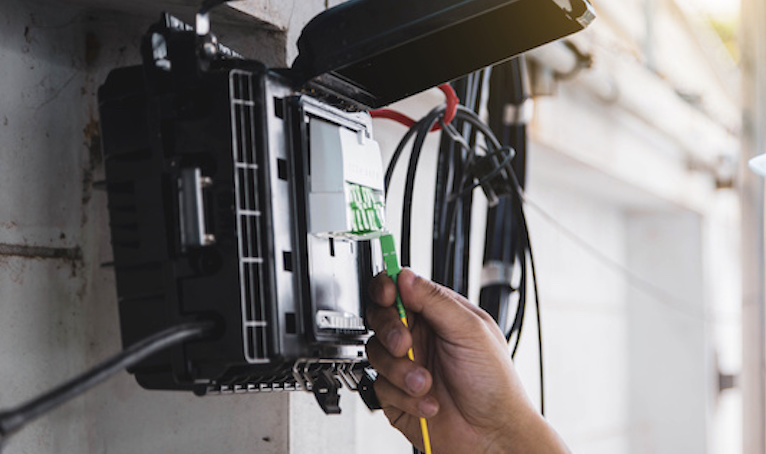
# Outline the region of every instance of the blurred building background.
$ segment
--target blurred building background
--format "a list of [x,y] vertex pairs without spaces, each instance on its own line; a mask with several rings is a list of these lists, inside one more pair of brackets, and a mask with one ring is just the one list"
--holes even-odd
[[[533,102],[528,175],[527,210],[537,263],[542,303],[547,415],[577,453],[742,453],[742,392],[737,385],[742,365],[739,197],[736,191],[741,129],[740,79],[735,48],[728,49],[713,25],[725,32],[727,22],[737,16],[710,16],[696,3],[656,0],[614,1],[594,1],[599,18],[586,32],[528,53]],[[538,393],[536,333],[529,323],[526,328],[516,363],[533,395]],[[426,250],[418,269],[428,275],[430,251]],[[425,195],[434,183],[424,176],[421,191]],[[378,137],[395,128],[376,124]],[[429,231],[423,230],[419,244],[428,244]],[[426,196],[421,207],[414,212],[428,212]],[[438,103],[436,96],[422,105]]]
[[[763,453],[764,355],[763,339],[762,242],[758,243],[759,182],[742,171],[743,156],[764,150],[763,75],[766,16],[761,0],[744,0],[743,46],[737,46],[738,10],[691,0],[593,0],[599,18],[587,31],[527,54],[531,99],[527,213],[537,262],[542,308],[547,415],[577,454]],[[113,275],[102,263],[111,261],[105,195],[91,186],[102,177],[95,92],[111,68],[137,63],[139,38],[163,8],[191,21],[197,1],[7,0],[0,5],[4,26],[0,28],[0,385],[0,408],[8,407],[53,385],[120,349]],[[7,453],[257,452],[262,453],[406,453],[410,448],[380,413],[370,414],[354,394],[343,393],[341,417],[325,417],[310,394],[272,394],[200,398],[183,394],[144,391],[126,373],[36,423],[15,437]],[[221,39],[249,56],[279,67],[292,61],[300,29],[312,16],[339,2],[323,0],[245,0],[217,12]],[[528,321],[516,363],[533,400],[538,398],[536,327]],[[430,274],[430,222],[423,222],[412,243],[424,245],[414,254],[413,267],[424,276]],[[416,118],[443,100],[434,89],[395,105]],[[375,120],[375,133],[388,157],[406,129],[384,120]],[[430,212],[434,175],[426,170],[418,176],[414,213]],[[396,232],[399,204],[391,202],[389,216]],[[422,169],[433,168],[435,153],[424,152]],[[753,209],[741,211],[741,193]],[[476,301],[478,277],[471,287]],[[474,259],[474,277],[482,265]],[[398,173],[392,186],[402,187]],[[479,205],[475,222],[483,222]]]

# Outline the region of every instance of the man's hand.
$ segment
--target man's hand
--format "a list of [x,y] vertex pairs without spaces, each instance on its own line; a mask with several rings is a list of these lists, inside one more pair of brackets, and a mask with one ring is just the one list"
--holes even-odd
[[[490,316],[453,291],[417,276],[405,268],[397,278],[401,298],[408,312],[409,331],[400,321],[395,306],[396,289],[391,279],[384,274],[377,276],[370,287],[370,294],[375,304],[367,310],[368,324],[376,333],[367,344],[368,359],[380,373],[374,387],[388,420],[418,447],[423,447],[418,417],[428,417],[433,453],[565,453],[569,452],[553,430],[534,408],[525,393],[510,359],[506,339]],[[406,358],[409,347],[414,348],[415,364]]]

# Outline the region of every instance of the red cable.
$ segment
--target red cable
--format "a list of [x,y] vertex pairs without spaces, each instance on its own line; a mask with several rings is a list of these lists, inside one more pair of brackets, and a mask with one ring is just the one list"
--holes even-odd
[[392,120],[404,125],[408,128],[410,128],[415,125],[416,121],[408,116],[400,112],[390,109],[380,108],[382,109],[378,109],[369,111],[371,118],[380,118]]
[[[446,98],[446,109],[443,118],[444,124],[449,124],[455,117],[459,100],[454,90],[450,84],[447,83],[437,86],[444,94]],[[391,109],[376,109],[369,111],[372,118],[381,118],[393,120],[409,128],[415,125],[416,121],[402,113]],[[441,129],[441,123],[436,123],[429,132],[437,131]]]
[[[439,85],[439,89],[444,93],[446,98],[447,106],[443,120],[445,124],[449,124],[453,120],[455,116],[457,111],[457,107],[460,101],[453,88],[450,84],[447,83]],[[440,127],[442,125],[436,125]]]

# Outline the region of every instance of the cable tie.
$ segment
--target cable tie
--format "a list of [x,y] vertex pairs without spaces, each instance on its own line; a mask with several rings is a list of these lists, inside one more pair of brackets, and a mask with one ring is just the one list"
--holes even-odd
[[484,288],[492,286],[503,285],[513,288],[513,280],[514,268],[511,264],[507,264],[501,261],[487,261],[484,265],[481,272],[481,287]]
[[534,102],[530,97],[518,104],[507,104],[504,106],[503,119],[503,125],[506,126],[523,125],[527,124],[532,120],[534,111]]

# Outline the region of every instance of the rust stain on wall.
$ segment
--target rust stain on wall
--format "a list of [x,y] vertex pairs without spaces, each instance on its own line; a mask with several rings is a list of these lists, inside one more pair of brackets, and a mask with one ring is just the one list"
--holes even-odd
[[[88,152],[88,160],[83,173],[82,205],[86,205],[90,201],[92,194],[94,175],[95,171],[101,166],[103,160],[101,150],[100,124],[98,120],[91,114],[89,121],[83,128],[84,144]],[[84,212],[83,224],[88,220]]]

